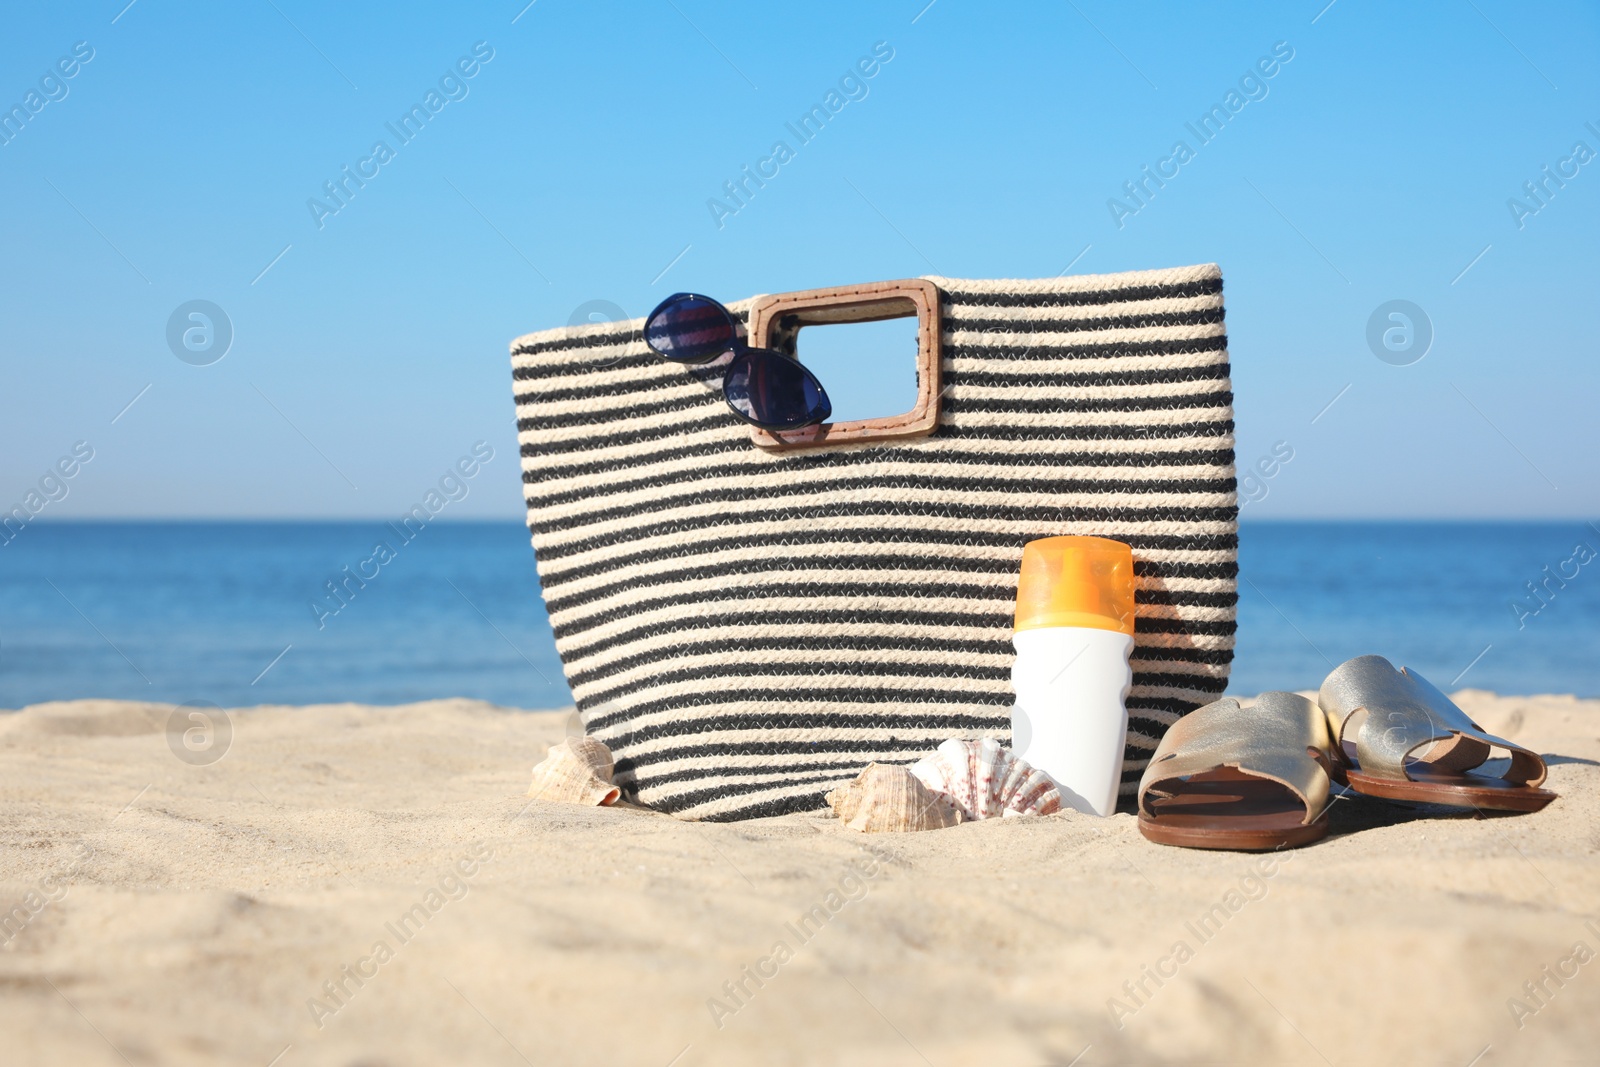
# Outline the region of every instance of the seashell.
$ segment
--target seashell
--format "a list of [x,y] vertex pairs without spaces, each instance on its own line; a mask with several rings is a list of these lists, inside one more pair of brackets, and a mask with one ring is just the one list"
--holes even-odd
[[947,739],[933,754],[910,766],[911,773],[932,790],[948,795],[965,819],[973,821],[996,817],[1051,814],[1061,809],[1061,798],[1054,780],[991,738],[974,740]]
[[595,806],[612,805],[621,795],[621,789],[612,783],[613,759],[611,752],[603,743],[587,737],[571,738],[550,748],[544,760],[534,768],[528,796],[538,799]]
[[835,814],[852,829],[864,832],[905,832],[943,828],[959,824],[963,820],[949,799],[930,789],[904,766],[870,763],[854,780],[831,791],[826,797]]

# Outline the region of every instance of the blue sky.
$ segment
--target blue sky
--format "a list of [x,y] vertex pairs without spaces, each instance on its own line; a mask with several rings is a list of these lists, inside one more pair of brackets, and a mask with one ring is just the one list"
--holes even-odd
[[[700,0],[343,6],[264,0],[227,5],[116,0],[12,7],[0,45],[0,106],[25,108],[0,145],[0,290],[0,502],[9,507],[81,440],[94,450],[44,517],[380,517],[404,511],[479,439],[496,450],[457,516],[520,517],[507,341],[604,302],[636,317],[676,288],[724,297],[910,276],[1031,277],[1219,262],[1224,267],[1242,467],[1290,451],[1253,493],[1245,517],[1576,516],[1591,514],[1597,490],[1595,307],[1600,161],[1580,162],[1577,142],[1600,154],[1600,17],[1592,4],[1552,3],[1535,12],[1502,0],[1388,6],[1364,1],[1153,7],[1090,0],[997,7],[955,0],[743,8]],[[234,333],[226,356],[204,367],[179,359],[168,345],[168,319],[194,299],[221,307]],[[871,345],[823,373],[853,403],[900,396],[908,361]],[[1429,351],[1379,359],[1367,341],[1373,312],[1394,299],[1416,304],[1432,326]],[[805,144],[787,128],[833,91],[844,106]],[[438,109],[408,142],[388,128],[433,91]],[[723,192],[744,166],[778,171],[738,205]],[[323,190],[347,168],[370,175],[338,206]],[[1147,167],[1170,174],[1141,204],[1123,192]],[[1206,143],[1189,128],[1217,104],[1229,119]]]

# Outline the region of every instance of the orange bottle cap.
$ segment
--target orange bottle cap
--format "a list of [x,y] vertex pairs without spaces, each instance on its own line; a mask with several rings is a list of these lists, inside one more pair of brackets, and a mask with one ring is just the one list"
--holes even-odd
[[1134,580],[1132,550],[1127,544],[1104,538],[1081,536],[1058,536],[1027,542],[1023,552],[1016,605],[1015,630],[1069,626],[1099,628],[1134,635]]

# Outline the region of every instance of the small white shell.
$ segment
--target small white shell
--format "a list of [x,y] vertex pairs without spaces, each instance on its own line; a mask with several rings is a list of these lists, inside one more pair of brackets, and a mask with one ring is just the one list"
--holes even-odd
[[1053,780],[1044,772],[1035,768],[992,739],[946,740],[934,753],[911,766],[910,772],[932,790],[948,795],[966,819],[975,821],[994,817],[1049,814],[1060,810],[1061,798]]
[[534,768],[531,784],[527,795],[536,799],[599,806],[612,805],[621,795],[621,789],[612,783],[613,757],[606,745],[591,738],[572,738],[551,747],[544,760]]
[[871,763],[854,780],[831,791],[826,797],[835,814],[852,829],[864,832],[906,832],[943,828],[959,824],[963,820],[949,799],[930,789],[904,766]]

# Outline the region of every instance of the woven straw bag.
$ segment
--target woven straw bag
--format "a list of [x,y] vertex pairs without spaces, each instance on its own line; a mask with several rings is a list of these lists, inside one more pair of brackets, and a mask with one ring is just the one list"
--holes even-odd
[[[919,410],[823,440],[776,439],[737,420],[724,403],[717,366],[690,367],[661,360],[643,345],[641,320],[538,331],[511,345],[528,523],[556,644],[587,731],[614,750],[617,782],[638,802],[686,818],[732,820],[822,808],[824,793],[871,761],[911,763],[949,737],[1010,737],[1013,598],[1023,543],[1061,533],[1109,536],[1133,546],[1139,600],[1122,794],[1130,795],[1166,726],[1225,690],[1235,631],[1237,531],[1231,390],[1219,269],[1204,267],[1034,280],[972,281],[938,277],[848,291],[897,292],[923,317]],[[875,317],[857,310],[785,315],[797,295],[728,304],[755,343],[792,351],[797,325]]]

